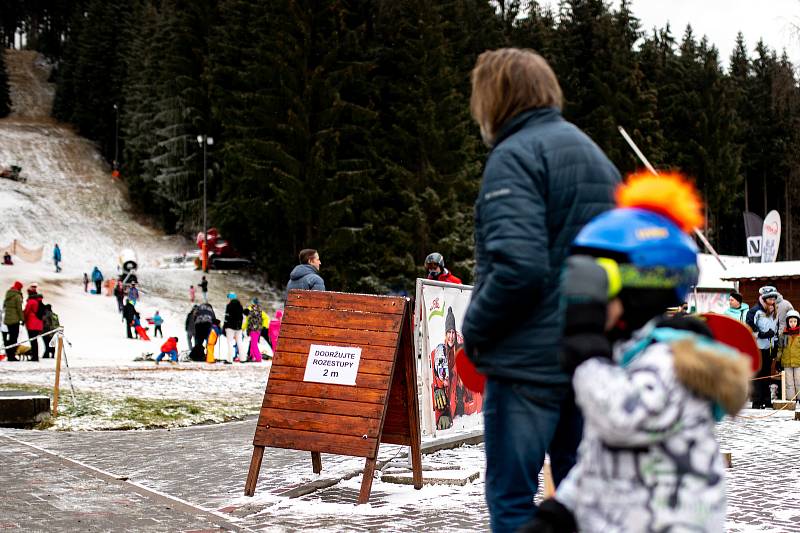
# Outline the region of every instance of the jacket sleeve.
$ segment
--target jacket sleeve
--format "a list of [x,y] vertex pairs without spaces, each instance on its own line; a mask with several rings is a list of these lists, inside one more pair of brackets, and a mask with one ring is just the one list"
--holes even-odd
[[475,235],[482,242],[487,266],[479,282],[480,288],[474,295],[464,319],[463,333],[468,344],[477,347],[513,328],[531,309],[538,305],[540,289],[550,277],[548,231],[546,223],[546,206],[542,190],[543,170],[539,161],[531,157],[521,162],[519,153],[492,153],[486,168],[477,206],[481,235]]
[[576,402],[581,409],[587,424],[597,431],[599,437],[606,445],[621,447],[640,447],[663,441],[681,429],[681,413],[684,407],[680,397],[680,386],[675,377],[668,346],[654,344],[629,367],[623,368],[608,360],[595,358],[585,362],[578,367],[573,378]]
[[771,330],[774,336],[777,328],[775,324],[767,317],[765,313],[759,311],[756,315],[754,320],[757,327],[758,332],[757,334],[758,338],[767,339],[772,337],[766,334]]

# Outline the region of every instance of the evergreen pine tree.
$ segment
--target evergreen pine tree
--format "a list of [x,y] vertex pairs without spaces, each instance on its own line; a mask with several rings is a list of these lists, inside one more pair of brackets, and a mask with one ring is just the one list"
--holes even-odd
[[10,90],[8,80],[8,75],[6,67],[4,50],[0,49],[0,118],[7,116],[11,110]]
[[[386,201],[376,213],[379,219],[374,222],[382,231],[378,234],[383,252],[381,260],[384,276],[392,284],[415,277],[425,256],[435,250],[443,253],[458,274],[468,280],[471,276],[472,244],[472,204],[477,193],[484,150],[480,145],[476,129],[468,113],[468,93],[462,92],[464,73],[454,69],[456,52],[444,36],[450,10],[421,1],[405,0],[400,2],[383,2],[377,24],[379,40],[382,44],[377,76],[382,98],[379,148],[385,170],[380,188],[387,192]],[[474,55],[469,63],[474,64]]]

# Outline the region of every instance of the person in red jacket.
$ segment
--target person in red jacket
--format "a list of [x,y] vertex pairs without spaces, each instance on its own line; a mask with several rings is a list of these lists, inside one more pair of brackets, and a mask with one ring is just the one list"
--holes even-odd
[[38,351],[39,339],[33,338],[43,333],[43,321],[40,317],[44,315],[40,309],[42,305],[42,295],[37,293],[37,286],[34,284],[28,288],[28,299],[23,314],[24,321],[31,344],[30,361],[39,361]]
[[170,359],[171,363],[176,364],[178,361],[178,354],[177,347],[178,337],[170,337],[161,347],[161,353],[157,357],[155,361],[157,365],[163,359],[165,355],[170,355]]
[[453,275],[445,266],[443,255],[437,252],[433,252],[426,257],[425,264],[427,271],[427,279],[457,284],[462,284],[461,279]]

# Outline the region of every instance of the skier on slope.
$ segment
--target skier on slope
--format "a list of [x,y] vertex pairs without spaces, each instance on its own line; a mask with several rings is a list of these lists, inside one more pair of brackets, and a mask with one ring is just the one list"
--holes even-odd
[[95,285],[97,295],[102,295],[101,289],[101,285],[104,278],[101,272],[96,265],[93,269],[91,277]]

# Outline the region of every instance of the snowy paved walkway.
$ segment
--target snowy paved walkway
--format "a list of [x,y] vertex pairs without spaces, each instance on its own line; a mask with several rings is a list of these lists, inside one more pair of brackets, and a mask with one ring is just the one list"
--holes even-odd
[[[482,479],[463,487],[426,487],[420,490],[375,480],[370,505],[355,506],[360,476],[298,499],[288,499],[281,493],[319,478],[311,472],[309,453],[274,449],[267,450],[255,498],[241,496],[248,468],[255,419],[240,422],[171,430],[120,432],[84,432],[72,433],[0,430],[0,484],[6,491],[0,502],[0,526],[55,531],[82,529],[134,529],[143,531],[186,530],[223,526],[225,520],[244,530],[290,531],[310,528],[319,531],[433,531],[484,531],[488,525]],[[775,531],[800,531],[800,470],[794,466],[800,463],[800,422],[794,422],[792,412],[780,412],[766,418],[727,420],[718,427],[723,448],[732,451],[734,467],[729,472],[728,532]],[[425,465],[459,465],[466,470],[483,469],[483,446],[471,446],[424,456]],[[363,466],[363,459],[323,455],[323,477],[339,477]],[[112,482],[71,465],[74,460],[140,485],[145,491],[125,481]],[[381,456],[385,460],[403,451],[397,446],[383,446]],[[77,490],[85,505],[77,512],[73,495]],[[765,416],[772,412],[747,410],[746,416]],[[39,447],[65,459],[59,460],[27,445]],[[92,521],[100,516],[107,525],[92,528]],[[188,503],[168,505],[170,496]],[[42,505],[20,505],[18,500],[38,502]],[[99,507],[104,510],[97,516],[90,514]],[[148,494],[147,489],[166,495]]]

